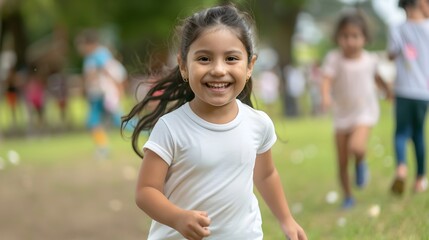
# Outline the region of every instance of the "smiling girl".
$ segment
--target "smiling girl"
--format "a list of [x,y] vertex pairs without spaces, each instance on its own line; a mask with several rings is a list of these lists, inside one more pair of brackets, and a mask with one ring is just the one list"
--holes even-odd
[[[254,51],[253,29],[249,17],[232,6],[222,6],[207,9],[196,13],[186,19],[180,30],[180,46],[177,58],[178,66],[166,77],[158,82],[141,102],[137,104],[124,119],[123,126],[135,117],[140,115],[150,102],[160,100],[155,110],[142,116],[135,127],[132,138],[133,150],[143,158],[137,185],[136,196],[137,205],[153,219],[148,239],[263,239],[261,216],[257,199],[253,191],[254,184],[279,222],[284,234],[291,239],[307,239],[303,229],[296,223],[289,210],[278,173],[274,165],[270,150],[276,140],[273,123],[265,113],[253,109],[250,97],[252,86],[251,76],[256,57]],[[143,153],[139,149],[138,140],[140,133],[145,130],[152,130],[148,140],[143,147]],[[152,94],[161,90],[161,95]]]

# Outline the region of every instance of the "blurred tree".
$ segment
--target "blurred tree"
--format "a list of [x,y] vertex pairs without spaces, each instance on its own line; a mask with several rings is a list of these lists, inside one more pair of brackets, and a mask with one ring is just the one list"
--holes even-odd
[[180,18],[201,7],[206,7],[217,2],[214,0],[209,0],[199,1],[197,5],[195,1],[189,0],[176,1],[172,0],[158,1],[151,1],[129,0],[123,1],[107,0],[79,1],[69,1],[63,0],[57,2],[60,13],[61,20],[69,26],[70,32],[74,35],[83,28],[89,27],[102,28],[106,28],[115,31],[117,35],[118,41],[114,43],[123,56],[129,67],[134,66],[141,70],[141,66],[144,62],[144,67],[153,68],[158,68],[167,61],[169,49],[169,40],[172,36],[174,28]]
[[[166,61],[171,46],[169,40],[174,36],[173,27],[178,23],[180,19],[201,8],[217,4],[224,4],[231,1],[220,0],[204,0],[200,1],[186,0],[179,1],[171,0],[158,1],[152,0],[126,0],[122,1],[110,0],[5,0],[7,5],[1,8],[1,15],[3,20],[7,16],[12,16],[6,12],[15,12],[22,20],[21,28],[22,36],[16,38],[22,41],[21,46],[34,42],[50,33],[58,26],[62,26],[69,35],[71,40],[81,29],[90,27],[109,29],[117,35],[117,39],[114,43],[123,56],[128,66],[136,66],[142,63],[149,67],[158,67]],[[263,41],[273,45],[280,54],[280,65],[283,66],[291,63],[291,38],[293,34],[297,15],[305,4],[306,0],[236,0],[231,2],[254,13]],[[147,59],[152,59],[149,65]],[[21,51],[26,47],[20,47]],[[28,35],[28,42],[27,38],[24,34]]]
[[[17,44],[16,51],[25,52],[26,46],[50,34],[57,26],[61,26],[68,32],[72,39],[79,31],[85,28],[97,28],[115,32],[117,41],[113,42],[125,59],[134,63],[140,58],[146,59],[146,57],[151,56],[153,51],[162,53],[154,57],[154,66],[166,60],[169,44],[168,39],[172,37],[174,26],[180,18],[200,8],[209,6],[219,2],[215,0],[204,0],[197,3],[191,0],[173,1],[175,0],[156,1],[124,0],[126,1],[103,0],[1,0],[2,5],[0,11],[2,22],[3,32],[7,30],[16,35],[15,40]],[[0,41],[4,39],[5,34],[1,34]]]
[[20,8],[20,0],[3,0],[0,4],[0,13],[1,19],[0,26],[0,51],[5,43],[6,37],[9,37],[11,40],[9,46],[16,54],[17,59],[15,67],[17,70],[20,69],[25,68],[26,63],[25,58],[27,43],[27,37],[24,22],[23,14]]
[[287,80],[282,70],[286,66],[293,64],[292,53],[292,39],[295,29],[296,21],[298,15],[306,4],[306,0],[265,0],[263,1],[255,1],[255,5],[254,9],[256,17],[256,21],[260,34],[261,41],[274,48],[277,52],[279,56],[278,65],[280,68],[280,73],[279,75],[281,79],[280,90],[281,95],[284,100],[284,114],[287,116],[298,116],[297,100],[290,95],[287,86]]

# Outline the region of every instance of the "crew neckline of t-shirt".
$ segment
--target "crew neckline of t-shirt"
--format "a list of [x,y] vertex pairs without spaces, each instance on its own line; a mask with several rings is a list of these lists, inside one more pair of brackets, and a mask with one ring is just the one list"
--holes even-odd
[[341,60],[347,63],[354,63],[362,61],[367,55],[368,52],[365,50],[363,50],[361,54],[358,58],[349,58],[345,57],[340,51]]
[[193,121],[199,125],[207,129],[215,131],[227,131],[231,129],[236,127],[239,124],[241,120],[242,110],[242,103],[237,98],[236,100],[238,107],[238,113],[236,117],[231,121],[227,123],[223,124],[217,124],[209,122],[205,120],[200,117],[195,113],[193,111],[190,106],[188,101],[184,106],[184,111],[187,116]]
[[410,25],[419,26],[423,24],[429,24],[429,19],[423,19],[419,21],[416,21],[408,20],[403,23]]

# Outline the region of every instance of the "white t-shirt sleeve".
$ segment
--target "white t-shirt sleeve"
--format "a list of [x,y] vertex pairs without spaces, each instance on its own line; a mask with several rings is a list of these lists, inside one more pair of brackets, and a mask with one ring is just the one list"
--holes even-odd
[[164,121],[161,118],[155,125],[149,137],[148,141],[144,144],[143,149],[149,149],[154,152],[158,155],[170,166],[172,162],[174,157],[174,144],[172,136],[170,131]]
[[257,150],[257,154],[260,154],[265,152],[269,150],[275,143],[277,139],[276,132],[275,134],[275,129],[274,125],[272,121],[266,113],[262,112],[261,112],[264,119],[265,127],[265,132],[260,146]]
[[337,52],[333,50],[328,53],[323,62],[322,68],[322,72],[324,76],[326,76],[330,77],[334,79],[336,74],[336,70],[338,58],[338,56]]
[[373,68],[374,75],[379,74],[379,66],[381,61],[381,57],[379,55],[374,52],[368,52],[371,63],[371,65]]

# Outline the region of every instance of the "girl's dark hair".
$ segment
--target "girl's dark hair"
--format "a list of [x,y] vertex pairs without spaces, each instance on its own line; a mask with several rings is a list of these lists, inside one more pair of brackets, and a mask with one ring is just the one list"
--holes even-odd
[[404,9],[410,6],[416,6],[418,0],[399,0],[398,5],[400,7]]
[[[187,102],[191,101],[195,96],[188,83],[183,81],[179,67],[177,65],[169,74],[159,80],[148,92],[144,99],[135,105],[128,114],[122,117],[122,123],[121,130],[124,130],[128,124],[135,124],[132,136],[132,146],[135,152],[141,157],[143,155],[138,144],[138,139],[141,131],[147,131],[152,129],[160,117],[178,108]],[[186,58],[191,45],[205,30],[211,27],[220,25],[227,27],[235,32],[247,51],[249,64],[254,54],[254,35],[253,22],[249,16],[232,5],[227,5],[209,8],[196,13],[184,20],[182,25],[178,29],[179,47],[178,51],[185,64]],[[244,88],[237,98],[249,106],[253,107],[251,100],[252,84],[252,80],[249,79]],[[154,111],[145,113],[146,106],[152,101],[159,101]],[[153,94],[161,92],[163,94]],[[137,123],[133,122],[137,119]]]
[[336,24],[335,30],[333,36],[334,42],[337,42],[338,37],[343,28],[350,24],[357,26],[360,28],[365,38],[366,42],[370,41],[371,38],[368,26],[364,12],[361,11],[363,10],[352,10],[354,11],[349,11],[341,15]]

